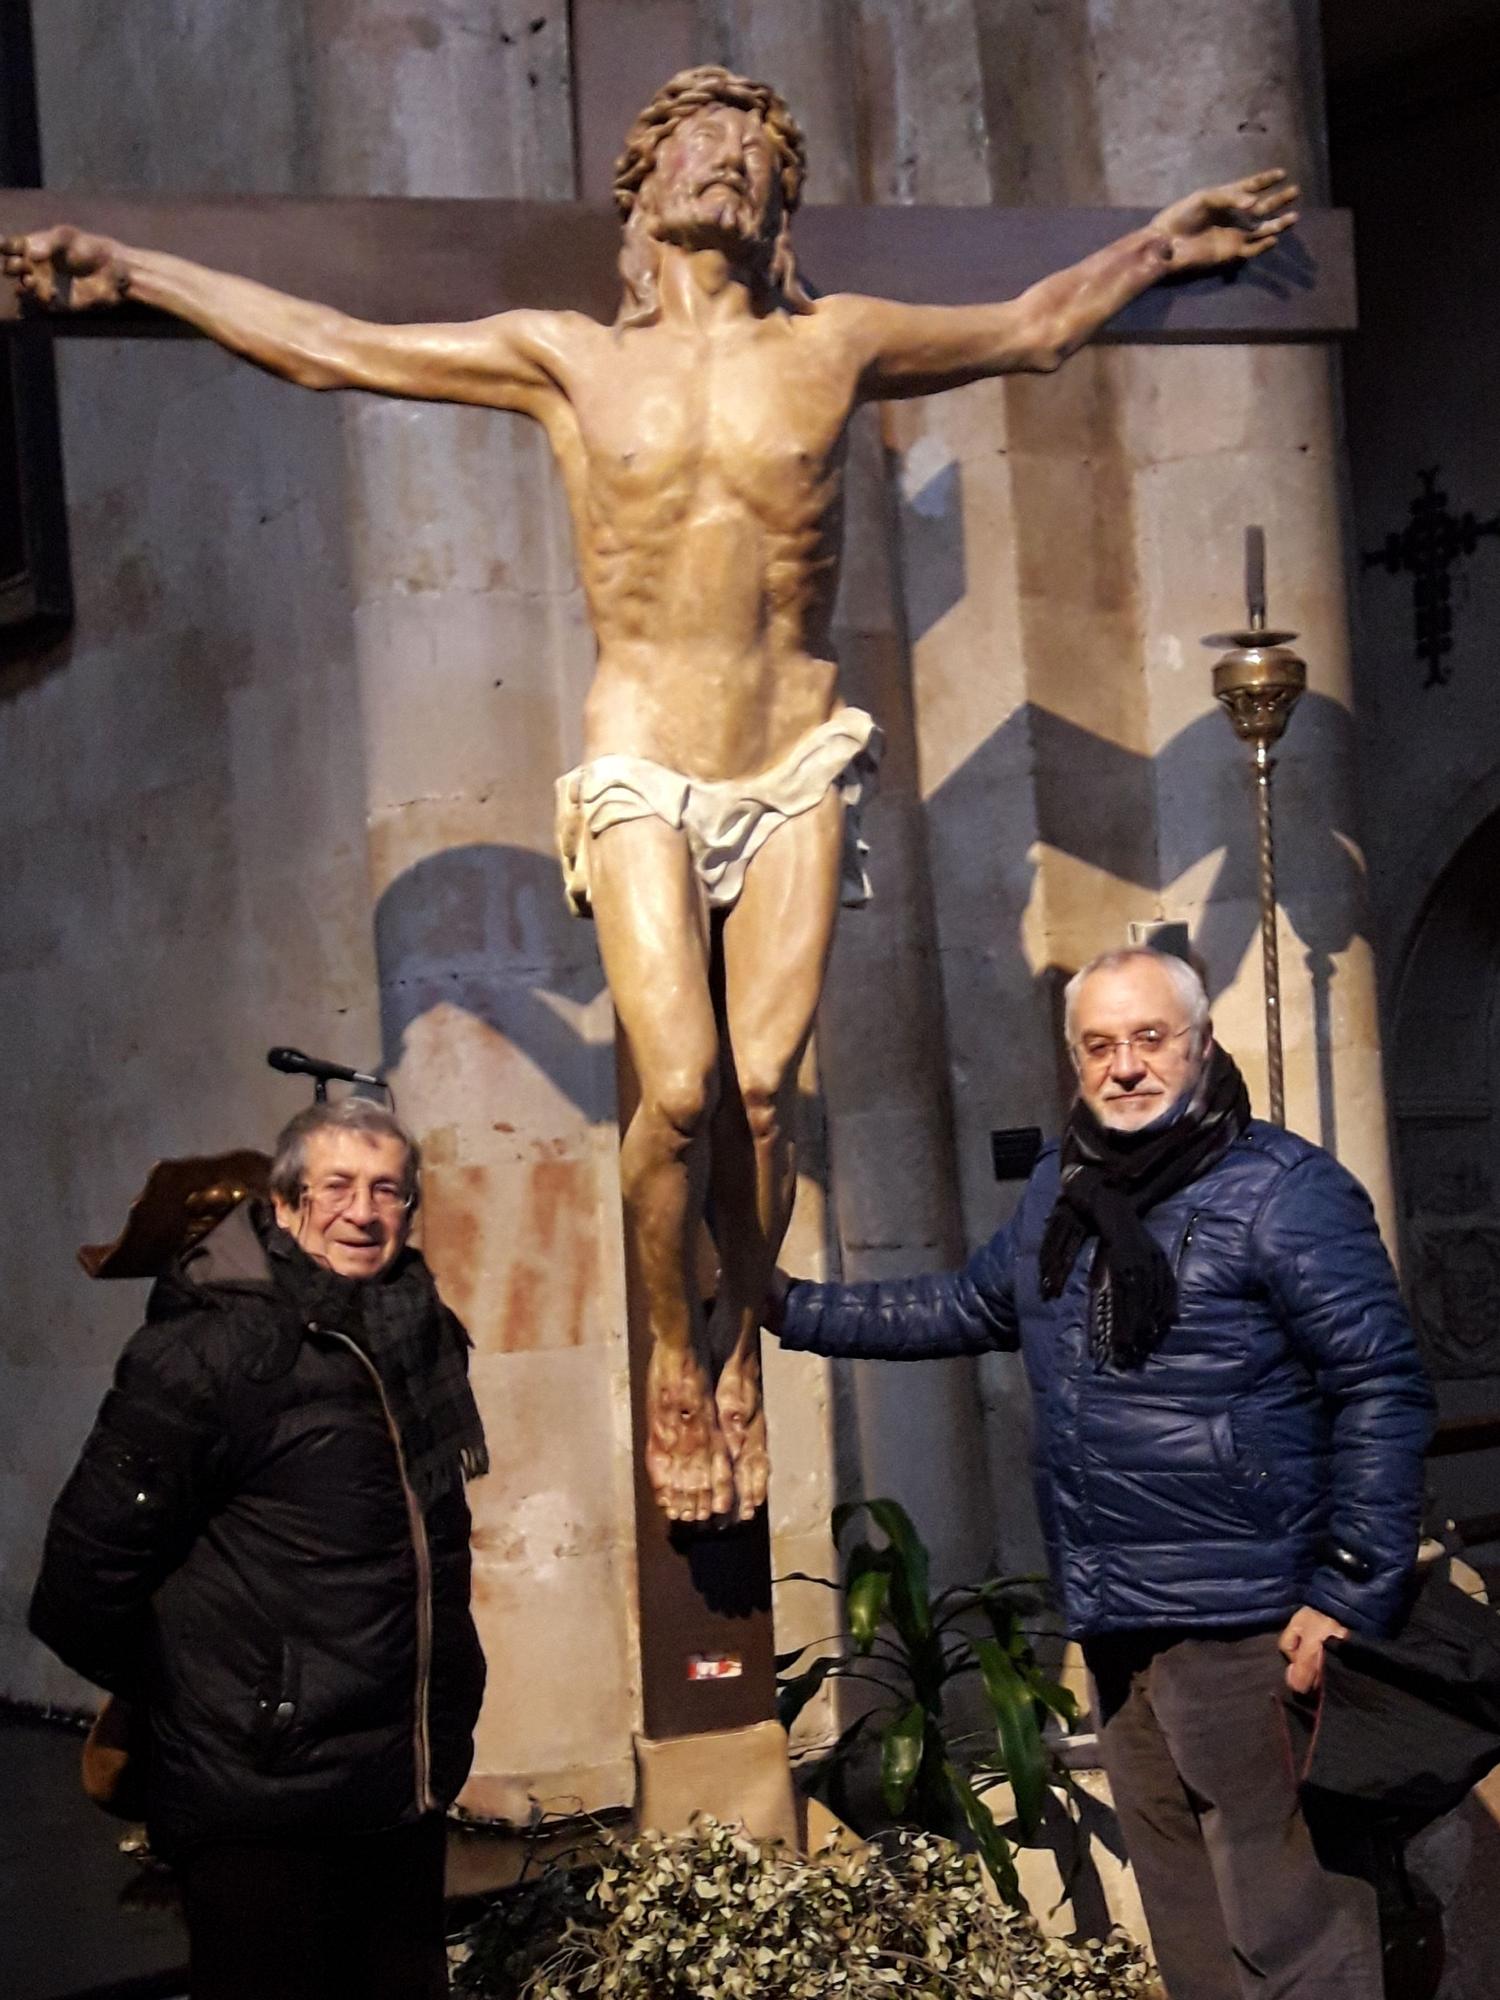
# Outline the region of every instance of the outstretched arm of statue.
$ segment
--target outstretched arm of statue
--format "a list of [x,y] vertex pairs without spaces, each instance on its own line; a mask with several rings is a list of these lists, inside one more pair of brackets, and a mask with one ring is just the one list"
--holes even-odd
[[2,242],[3,269],[28,299],[53,312],[99,310],[130,300],[165,311],[274,374],[311,389],[360,389],[410,398],[479,404],[537,415],[559,389],[550,362],[563,314],[521,311],[453,324],[382,325],[354,318],[334,308],[283,294],[260,283],[164,253],[137,249],[65,225]]
[[1292,207],[1298,191],[1278,168],[1224,186],[1199,191],[1161,211],[1145,228],[1132,232],[1071,267],[1040,281],[1014,300],[975,306],[922,306],[848,295],[827,299],[818,308],[838,314],[857,353],[862,401],[925,395],[1004,372],[1052,372],[1120,310],[1165,276],[1206,270],[1263,255],[1298,218]]

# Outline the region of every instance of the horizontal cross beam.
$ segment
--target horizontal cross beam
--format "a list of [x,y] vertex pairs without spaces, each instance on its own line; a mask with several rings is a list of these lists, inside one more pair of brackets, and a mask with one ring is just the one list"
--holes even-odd
[[[143,248],[172,252],[377,321],[464,320],[515,307],[567,307],[609,322],[617,307],[619,222],[605,204],[384,197],[315,200],[260,196],[174,198],[0,189],[0,234],[26,233],[64,220]],[[816,292],[856,291],[913,302],[964,304],[1010,297],[1148,220],[1148,210],[856,206],[813,206],[798,215],[795,234],[800,268]],[[1354,331],[1356,318],[1351,220],[1346,210],[1312,210],[1275,250],[1238,269],[1154,288],[1121,313],[1101,338],[1138,343],[1321,341]],[[59,332],[160,335],[174,326],[155,313],[130,311],[54,319]],[[0,326],[19,317],[13,290],[0,284]]]

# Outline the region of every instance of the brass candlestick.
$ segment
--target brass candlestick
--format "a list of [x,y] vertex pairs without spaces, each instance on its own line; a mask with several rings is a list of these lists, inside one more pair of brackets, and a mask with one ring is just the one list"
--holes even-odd
[[1267,630],[1264,531],[1252,526],[1246,534],[1247,627],[1204,642],[1229,645],[1213,668],[1213,692],[1229,716],[1237,736],[1252,747],[1258,842],[1258,892],[1263,961],[1270,1119],[1278,1125],[1285,1125],[1285,1108],[1276,899],[1272,775],[1276,764],[1270,752],[1281,736],[1306,685],[1307,665],[1287,645],[1297,633]]

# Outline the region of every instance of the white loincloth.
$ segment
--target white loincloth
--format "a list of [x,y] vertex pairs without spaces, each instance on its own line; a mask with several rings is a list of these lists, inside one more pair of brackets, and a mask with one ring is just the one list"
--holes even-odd
[[689,778],[643,756],[606,754],[574,769],[557,781],[557,835],[567,894],[576,914],[589,915],[591,842],[613,826],[653,815],[686,835],[691,856],[711,908],[730,909],[740,896],[749,862],[779,824],[812,808],[836,785],[845,804],[841,902],[850,908],[870,900],[871,890],[864,863],[868,845],[859,837],[862,806],[873,788],[883,739],[871,715],[857,708],[845,708],[809,732],[771,769],[744,779],[707,781]]

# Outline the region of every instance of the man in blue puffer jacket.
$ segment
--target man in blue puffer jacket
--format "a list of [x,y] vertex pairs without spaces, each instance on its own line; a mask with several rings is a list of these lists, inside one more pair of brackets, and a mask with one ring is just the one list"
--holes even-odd
[[784,1345],[834,1356],[915,1359],[1021,1348],[1035,1404],[1035,1486],[1067,1629],[1081,1639],[1098,1688],[1102,1752],[1171,2000],[1380,2000],[1383,1984],[1373,1891],[1330,1866],[1299,1806],[1284,1699],[1316,1692],[1326,1640],[1388,1631],[1400,1616],[1416,1552],[1431,1399],[1393,1273],[1363,1188],[1322,1148],[1254,1118],[1235,1064],[1214,1042],[1203,985],[1185,962],[1146,949],[1096,958],[1067,988],[1066,1031],[1079,1091],[1061,1146],[1045,1150],[1010,1222],[957,1273],[857,1285],[790,1283],[770,1315]]

